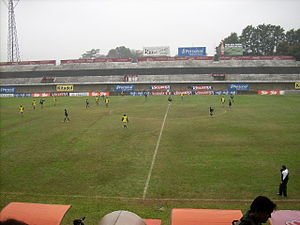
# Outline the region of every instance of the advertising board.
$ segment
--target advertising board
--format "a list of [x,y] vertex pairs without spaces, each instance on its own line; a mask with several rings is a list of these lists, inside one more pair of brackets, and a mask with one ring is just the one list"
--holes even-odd
[[295,82],[295,89],[300,89],[300,82]]
[[228,89],[231,90],[246,91],[248,91],[250,89],[250,85],[248,84],[229,84],[229,85]]
[[204,56],[208,55],[206,53],[206,47],[181,47],[179,48],[178,49],[178,56]]
[[16,91],[16,87],[0,87],[0,93],[6,94],[15,93]]
[[170,56],[170,47],[168,46],[163,46],[159,47],[143,47],[143,56],[149,57],[154,56]]
[[243,50],[244,52],[242,45],[243,44],[225,44],[224,55],[227,56],[242,56],[243,54]]
[[210,90],[214,88],[211,86],[192,86],[192,89],[195,90]]
[[117,91],[134,91],[135,87],[134,85],[116,85],[114,90]]
[[153,90],[169,90],[170,89],[170,85],[152,85],[150,88]]
[[62,92],[69,91],[73,91],[73,85],[56,85],[56,91],[64,91]]

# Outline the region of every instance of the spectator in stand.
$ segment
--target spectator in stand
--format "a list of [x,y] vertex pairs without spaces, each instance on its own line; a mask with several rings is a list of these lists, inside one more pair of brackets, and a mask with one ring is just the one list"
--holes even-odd
[[234,225],[260,225],[263,223],[267,222],[267,220],[271,217],[271,213],[273,212],[276,207],[276,204],[272,202],[269,198],[263,196],[259,196],[255,198],[250,207],[250,210],[245,214],[243,216],[240,220],[235,220],[231,223]]

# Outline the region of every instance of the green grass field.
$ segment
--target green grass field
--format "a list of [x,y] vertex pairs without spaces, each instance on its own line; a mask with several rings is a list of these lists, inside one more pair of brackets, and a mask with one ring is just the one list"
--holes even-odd
[[[11,201],[63,204],[69,204],[73,206],[64,220],[63,224],[71,224],[75,217],[87,216],[87,224],[95,224],[104,214],[120,209],[132,211],[145,218],[157,218],[163,220],[163,225],[170,224],[170,213],[172,208],[217,208],[246,210],[253,199],[259,195],[265,195],[276,201],[279,209],[300,209],[300,96],[235,96],[235,102],[231,110],[220,104],[220,96],[185,96],[183,100],[175,95],[172,104],[168,105],[166,96],[149,96],[147,100],[141,96],[110,96],[110,104],[107,109],[103,103],[97,106],[94,98],[89,97],[91,108],[85,109],[84,97],[59,97],[55,107],[52,98],[47,98],[43,110],[39,106],[34,111],[31,106],[32,98],[0,99],[1,107],[1,208]],[[283,163],[290,169],[290,181],[288,185],[288,199],[282,199],[276,195],[280,178],[279,170]],[[129,129],[124,129],[120,119],[125,112],[129,117]],[[63,123],[65,107],[69,112],[70,122]],[[215,107],[215,116],[211,118],[208,112],[209,105]],[[20,116],[18,108],[22,104],[25,108],[24,117]],[[162,205],[165,210],[158,210]]]

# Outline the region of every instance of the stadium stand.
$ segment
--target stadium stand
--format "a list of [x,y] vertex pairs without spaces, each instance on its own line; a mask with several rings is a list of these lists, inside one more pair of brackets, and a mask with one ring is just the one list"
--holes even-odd
[[[266,90],[295,90],[295,82],[300,82],[300,63],[296,61],[293,57],[278,56],[256,57],[245,56],[243,57],[220,57],[219,61],[213,61],[213,57],[153,57],[139,58],[137,63],[133,63],[131,58],[119,59],[99,59],[61,60],[57,66],[55,60],[12,63],[0,63],[0,83],[1,87],[16,87],[16,93],[27,93],[32,92],[32,89],[48,92],[52,92],[56,90],[55,85],[72,84],[75,90],[95,91],[100,89],[104,89],[108,91],[114,91],[114,85],[121,85],[134,84],[136,90],[148,90],[150,84],[172,84],[172,90],[175,85],[182,83],[181,91],[188,91],[187,86],[194,84],[212,84],[214,90],[227,90],[228,84],[232,83],[251,84],[251,91]],[[176,90],[180,90],[176,85]]]

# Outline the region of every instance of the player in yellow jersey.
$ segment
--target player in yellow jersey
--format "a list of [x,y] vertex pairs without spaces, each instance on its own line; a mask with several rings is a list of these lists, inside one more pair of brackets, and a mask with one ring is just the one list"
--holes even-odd
[[127,125],[129,121],[128,117],[125,113],[122,117],[121,122],[122,120],[124,128],[128,128]]
[[97,105],[99,105],[99,103],[100,97],[98,96],[96,96],[95,100]]
[[36,108],[36,102],[35,98],[32,102],[32,106],[35,111]]
[[25,108],[21,105],[20,104],[19,111],[21,115],[22,118],[23,116],[23,115]]
[[108,97],[106,97],[104,101],[106,106],[107,107],[108,107],[109,101]]

